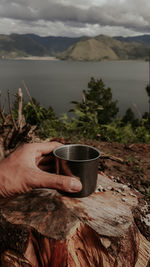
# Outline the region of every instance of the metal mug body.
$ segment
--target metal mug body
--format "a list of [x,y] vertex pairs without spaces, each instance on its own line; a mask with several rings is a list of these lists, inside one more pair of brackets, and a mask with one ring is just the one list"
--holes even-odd
[[96,187],[97,182],[98,166],[100,154],[99,150],[95,148],[90,146],[77,144],[72,144],[74,145],[66,145],[56,148],[53,152],[55,156],[56,160],[56,170],[57,174],[79,177],[82,184],[82,189],[80,192],[74,193],[66,193],[65,191],[65,194],[71,197],[84,197],[88,196],[94,192]]

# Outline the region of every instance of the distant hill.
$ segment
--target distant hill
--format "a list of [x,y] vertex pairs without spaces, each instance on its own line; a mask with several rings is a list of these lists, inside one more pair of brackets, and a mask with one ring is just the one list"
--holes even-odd
[[26,35],[31,37],[29,38],[31,38],[39,44],[43,46],[47,51],[50,55],[55,55],[59,52],[65,51],[68,47],[77,42],[83,37],[74,38],[68,37],[57,37],[53,36],[43,37],[37,35],[31,34]]
[[120,36],[112,38],[112,37],[101,35],[94,37],[81,37],[77,38],[63,37],[57,37],[51,36],[43,37],[33,34],[14,34],[8,35],[0,34],[0,58],[12,58],[34,56],[55,56],[60,59],[67,60],[92,61],[106,60],[135,59],[145,59],[148,57],[150,46],[150,35],[146,35],[133,37],[122,37]]
[[48,54],[47,53],[46,49],[35,41],[30,36],[24,35],[12,34],[8,36],[6,35],[0,35],[0,56],[3,56],[10,57],[14,58],[18,56],[26,56],[31,55],[35,56],[37,55],[42,56],[46,54]]
[[135,42],[147,45],[150,45],[150,35],[142,35],[140,36],[126,37],[119,36],[115,37],[114,38],[121,41],[126,42],[132,43]]
[[65,50],[71,45],[79,41],[81,38],[58,37],[52,37],[54,36],[46,37],[41,37],[37,35],[31,34],[13,34],[9,35],[0,35],[0,57],[9,57],[13,58],[23,56],[56,56],[58,52],[61,52]]
[[84,40],[81,39],[80,41],[70,47],[59,55],[60,59],[69,60],[89,61],[110,60],[117,60],[138,59],[146,59],[148,55],[149,51],[149,47],[148,44],[142,44],[138,42],[127,42],[119,40],[115,38],[110,37],[102,35],[100,35],[94,38],[87,38]]

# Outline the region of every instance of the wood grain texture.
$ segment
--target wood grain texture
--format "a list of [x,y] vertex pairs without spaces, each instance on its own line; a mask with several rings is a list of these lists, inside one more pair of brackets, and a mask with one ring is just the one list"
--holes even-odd
[[137,224],[136,214],[142,226],[144,223],[144,209],[146,212],[146,204],[141,195],[135,191],[123,184],[114,182],[103,174],[99,174],[96,192],[89,197],[81,198],[71,198],[49,189],[42,189],[34,190],[26,194],[14,197],[10,199],[0,199],[0,248],[1,262],[2,266],[33,266],[38,267],[42,266],[65,267],[83,267],[87,266],[98,267],[148,267],[150,259],[150,248],[149,235],[144,235],[141,231],[142,227]]

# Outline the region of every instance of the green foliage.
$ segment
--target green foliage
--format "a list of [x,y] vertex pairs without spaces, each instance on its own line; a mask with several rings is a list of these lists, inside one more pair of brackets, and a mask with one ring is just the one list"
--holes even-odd
[[146,91],[148,95],[149,99],[150,97],[150,85],[147,85],[146,87]]
[[47,109],[42,106],[34,99],[32,99],[34,106],[29,102],[24,105],[23,113],[27,122],[28,123],[32,125],[37,125],[38,133],[42,138],[57,136],[59,136],[60,127],[59,126],[60,123],[52,108],[53,107],[50,107]]
[[101,140],[106,141],[112,141],[122,143],[150,143],[150,133],[148,129],[146,129],[144,125],[143,126],[141,121],[141,123],[142,124],[137,127],[135,128],[134,129],[131,123],[127,123],[127,124],[123,126],[121,120],[117,119],[117,120],[110,124],[104,125],[101,126],[101,132],[100,130],[101,136]]
[[136,138],[135,133],[133,131],[131,124],[129,123],[124,126],[121,125],[121,121],[120,120],[116,120],[110,124],[104,125],[101,128],[101,139],[104,141],[111,141],[123,143],[130,143],[135,142]]
[[76,133],[77,135],[81,135],[81,136],[94,139],[95,138],[99,135],[100,127],[98,120],[98,114],[99,110],[102,110],[102,106],[100,105],[95,101],[90,100],[86,98],[86,93],[84,90],[82,100],[81,102],[72,102],[74,105],[73,109],[71,111],[75,112],[74,113],[74,116],[70,123],[72,124],[72,131]]
[[[58,136],[59,130],[59,120],[55,114],[51,106],[47,109],[45,108],[33,98],[32,99],[32,104],[31,101],[25,102],[23,102],[23,114],[27,123],[31,125],[36,125],[37,127],[37,133],[43,138],[55,136]],[[13,105],[13,115],[15,119],[18,117],[18,103],[17,98],[16,98]]]
[[131,124],[133,128],[137,128],[135,127],[139,126],[140,123],[138,119],[134,117],[136,116],[135,115],[131,108],[128,108],[125,114],[122,119],[123,126],[124,125],[125,125],[129,123]]
[[137,140],[142,143],[150,143],[150,130],[144,126],[145,122],[143,119],[141,122],[141,126],[137,127],[135,131],[136,137]]
[[32,100],[34,104],[34,107],[31,102],[29,102],[25,103],[23,109],[23,113],[27,122],[28,123],[32,125],[39,125],[40,121],[46,117],[46,113],[47,113],[45,108],[43,107],[38,103],[37,103],[35,99],[33,98]]
[[81,137],[95,139],[100,139],[101,132],[101,125],[110,123],[116,115],[118,111],[118,109],[116,105],[116,101],[112,101],[112,96],[111,89],[109,88],[105,88],[105,86],[102,80],[96,80],[92,77],[89,83],[88,84],[88,90],[84,90],[82,96],[81,102],[73,101],[72,100],[73,108],[69,111],[73,112],[73,116],[74,115],[72,119],[69,123],[65,121],[63,121],[64,125],[67,127],[67,131],[69,135],[74,134]]
[[57,119],[44,119],[41,123],[38,128],[38,133],[42,138],[53,137],[59,137],[59,133],[58,124],[59,123]]
[[[89,83],[88,84],[88,88],[89,88],[86,93],[85,91],[85,96],[88,101],[93,101],[91,102],[96,103],[97,106],[101,108],[97,109],[98,117],[98,122],[99,124],[103,124],[110,123],[116,116],[119,110],[117,106],[117,101],[112,101],[112,95],[111,88],[106,88],[104,83],[103,83],[102,79],[98,79],[96,80],[92,77]],[[96,110],[96,105],[95,108]]]
[[148,103],[149,101],[149,119],[150,117],[150,84],[149,83],[146,87],[146,91],[149,99]]
[[[106,88],[102,80],[96,80],[93,77],[88,84],[88,89],[83,91],[82,98],[80,102],[72,101],[73,107],[72,109],[73,115],[71,119],[68,118],[67,114],[63,114],[62,117],[58,118],[51,107],[47,109],[42,106],[34,99],[32,99],[32,104],[31,102],[23,103],[23,113],[28,124],[37,126],[37,132],[42,138],[53,137],[64,137],[69,138],[73,140],[83,138],[99,140],[112,142],[112,141],[124,143],[133,143],[137,142],[150,143],[150,116],[149,112],[145,113],[141,121],[136,118],[132,110],[129,108],[126,112],[122,119],[116,118],[115,120],[118,110],[116,101],[112,101],[112,94],[110,88]],[[17,119],[18,115],[17,113],[18,107],[17,98],[14,103],[13,112],[15,118]]]
[[27,123],[31,124],[32,125],[39,125],[45,120],[50,120],[52,121],[56,119],[55,113],[54,112],[52,108],[50,107],[47,109],[42,106],[33,98],[32,99],[32,104],[30,101],[26,103],[24,103],[23,109],[23,113],[25,117]]

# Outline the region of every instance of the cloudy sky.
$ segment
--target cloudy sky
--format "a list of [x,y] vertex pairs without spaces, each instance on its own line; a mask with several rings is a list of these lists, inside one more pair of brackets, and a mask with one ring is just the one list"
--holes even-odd
[[119,35],[126,36],[142,34],[150,34],[150,0],[58,0],[0,0],[0,33],[6,34],[15,33],[34,33],[43,36],[47,36],[51,35],[58,36],[79,36],[83,35],[94,36],[99,34],[103,34],[113,36]]

